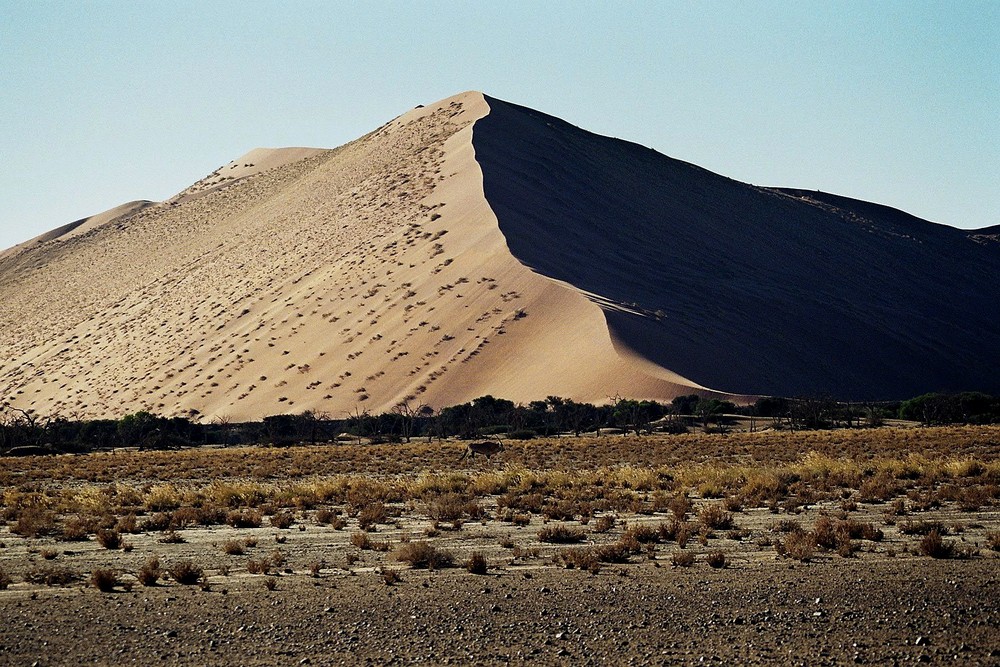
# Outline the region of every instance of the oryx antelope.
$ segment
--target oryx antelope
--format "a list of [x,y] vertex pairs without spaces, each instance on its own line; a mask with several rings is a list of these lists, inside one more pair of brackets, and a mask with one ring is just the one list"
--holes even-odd
[[467,457],[474,458],[476,454],[484,455],[488,459],[493,455],[505,449],[501,440],[497,437],[496,441],[489,440],[470,443],[465,450],[459,460],[460,461]]

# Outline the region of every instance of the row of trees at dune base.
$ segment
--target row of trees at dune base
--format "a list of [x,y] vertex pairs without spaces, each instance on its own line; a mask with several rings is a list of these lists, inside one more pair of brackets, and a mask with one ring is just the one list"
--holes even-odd
[[927,394],[901,402],[845,403],[830,399],[765,397],[745,406],[693,394],[676,398],[669,403],[613,397],[607,404],[596,405],[553,396],[524,405],[488,395],[437,411],[427,406],[401,402],[388,412],[374,415],[359,408],[341,417],[312,411],[269,416],[260,421],[235,423],[221,418],[204,423],[185,417],[161,417],[143,411],[117,419],[73,420],[57,416],[47,417],[8,406],[0,406],[0,453],[19,454],[82,452],[120,447],[163,449],[188,446],[258,444],[282,445],[329,442],[355,438],[372,442],[401,442],[420,437],[429,439],[450,437],[473,438],[495,435],[516,439],[565,434],[655,433],[683,433],[693,428],[723,432],[740,420],[754,428],[814,429],[874,427],[893,417],[930,425],[1000,423],[1000,396],[969,392],[957,394]]

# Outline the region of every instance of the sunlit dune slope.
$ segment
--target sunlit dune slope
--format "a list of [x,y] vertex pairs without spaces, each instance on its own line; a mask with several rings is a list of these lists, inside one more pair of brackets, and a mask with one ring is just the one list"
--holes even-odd
[[482,177],[472,145],[473,123],[490,112],[482,94],[466,93],[408,113],[339,149],[260,149],[233,161],[171,199],[58,242],[42,242],[13,258],[0,259],[0,397],[22,408],[71,417],[112,417],[139,410],[203,418],[244,419],[312,409],[343,417],[347,412],[388,410],[399,401],[440,407],[489,393],[521,402],[554,394],[599,402],[615,394],[666,399],[699,386],[613,343],[601,308],[575,288],[536,274],[512,256],[482,191]]
[[120,205],[102,213],[78,220],[50,231],[23,243],[0,252],[0,259],[19,254],[51,241],[66,241],[74,237],[82,235],[110,222],[120,221],[136,212],[154,204],[154,202],[141,200]]
[[491,112],[476,123],[473,142],[483,174],[485,195],[514,256],[536,272],[582,289],[603,307],[617,347],[706,386],[742,394],[829,395],[847,399],[901,398],[936,390],[1000,390],[1000,246],[989,229],[970,232],[934,224],[884,206],[816,192],[757,187],[737,182],[629,142],[593,135],[551,116],[487,97]]

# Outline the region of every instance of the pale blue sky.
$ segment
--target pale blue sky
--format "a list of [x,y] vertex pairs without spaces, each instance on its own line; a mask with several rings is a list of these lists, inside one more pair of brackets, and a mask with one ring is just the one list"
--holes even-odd
[[545,111],[592,131],[628,139],[745,182],[822,190],[884,203],[934,221],[965,228],[1000,224],[1000,1],[678,2],[53,2],[0,0],[0,248],[129,200],[166,198],[255,146],[336,146],[355,138],[412,107],[470,89]]

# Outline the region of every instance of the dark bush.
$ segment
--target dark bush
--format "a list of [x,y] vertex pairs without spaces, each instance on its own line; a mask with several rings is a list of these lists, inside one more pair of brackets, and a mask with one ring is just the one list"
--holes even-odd
[[236,511],[230,511],[226,516],[226,523],[235,528],[253,528],[260,527],[262,518],[261,513],[256,510],[240,510]]
[[542,528],[538,534],[539,541],[549,543],[560,543],[560,544],[581,542],[585,539],[586,533],[582,530],[560,525]]
[[118,575],[116,571],[111,569],[96,569],[91,574],[90,580],[92,585],[99,590],[103,592],[110,592],[120,583]]
[[180,561],[169,567],[169,572],[172,578],[179,584],[190,585],[196,584],[203,575],[203,570],[190,561]]
[[487,560],[483,554],[479,552],[473,552],[468,561],[466,561],[465,566],[468,571],[473,574],[483,575],[487,574],[488,566]]
[[448,552],[437,548],[431,543],[424,541],[414,541],[401,546],[395,555],[397,561],[408,563],[411,567],[419,569],[439,569],[452,566],[454,562],[453,556]]
[[151,556],[138,572],[137,577],[140,583],[144,586],[152,586],[156,585],[160,578],[161,574],[159,559],[155,556]]
[[97,531],[96,536],[97,541],[105,548],[109,550],[119,549],[122,545],[121,534],[116,530],[101,529]]
[[920,540],[920,552],[924,555],[940,559],[949,558],[953,555],[955,547],[954,542],[942,539],[940,533],[936,530],[932,530]]
[[728,563],[727,559],[724,553],[720,551],[709,553],[705,561],[713,568],[725,568]]

